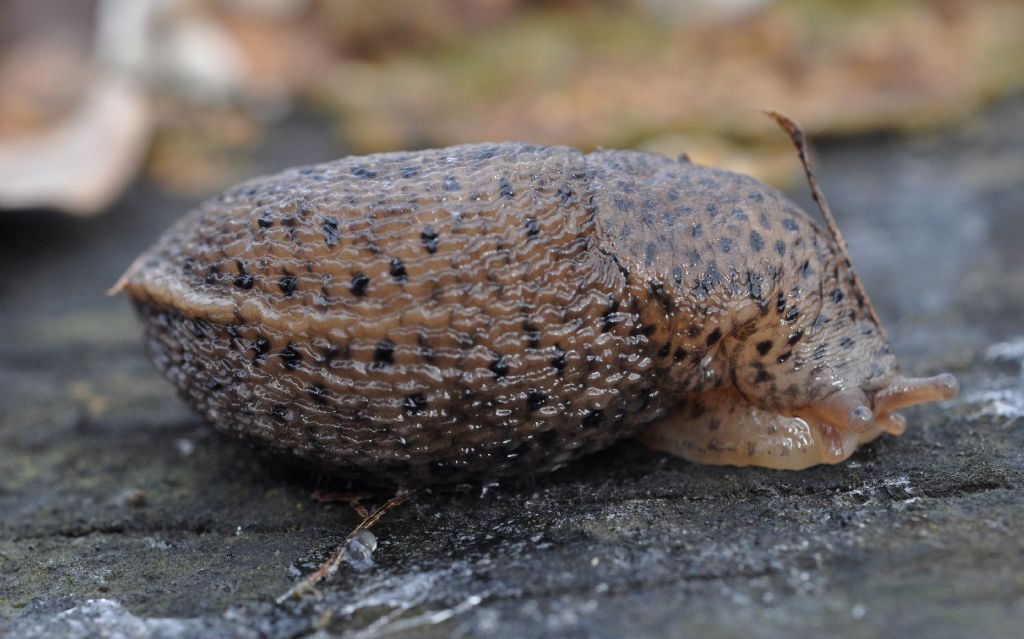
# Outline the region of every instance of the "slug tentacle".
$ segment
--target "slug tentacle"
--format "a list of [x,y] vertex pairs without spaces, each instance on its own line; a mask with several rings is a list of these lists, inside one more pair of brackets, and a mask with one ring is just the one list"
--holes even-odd
[[813,199],[818,206],[823,217],[830,235],[844,258],[846,267],[851,271],[851,283],[859,294],[870,316],[885,337],[885,332],[874,308],[856,272],[852,270],[852,262],[844,237],[839,229],[823,191],[819,186],[812,170],[808,156],[806,138],[802,130],[792,119],[776,110],[766,110],[765,113],[772,118],[786,131],[795,147],[811,191]]

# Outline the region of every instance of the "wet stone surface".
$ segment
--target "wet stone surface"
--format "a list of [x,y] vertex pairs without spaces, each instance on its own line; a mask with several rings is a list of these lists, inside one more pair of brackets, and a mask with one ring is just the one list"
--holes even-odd
[[[345,504],[314,502],[309,495],[324,483],[220,438],[183,406],[141,353],[138,328],[125,301],[102,296],[126,265],[188,206],[139,184],[111,214],[88,223],[41,215],[2,215],[0,225],[0,629],[3,636],[121,636],[568,637],[789,636],[1017,637],[1024,617],[1024,99],[1001,104],[959,129],[907,139],[880,139],[819,145],[818,172],[847,236],[855,261],[908,373],[925,375],[948,369],[960,377],[963,395],[951,403],[908,411],[909,431],[900,439],[884,437],[843,464],[795,473],[703,467],[648,452],[628,441],[556,472],[521,484],[422,494],[379,524],[373,559],[347,563],[317,597],[277,606],[272,600],[318,564],[358,520]],[[336,155],[317,134],[296,124],[277,130],[254,174]]]

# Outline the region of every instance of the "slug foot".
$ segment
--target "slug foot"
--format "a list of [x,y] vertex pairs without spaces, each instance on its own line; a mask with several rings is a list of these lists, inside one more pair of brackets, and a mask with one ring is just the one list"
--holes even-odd
[[718,465],[752,466],[796,470],[819,464],[836,464],[850,457],[858,447],[879,437],[883,432],[897,436],[904,432],[906,425],[904,417],[892,411],[921,402],[951,399],[959,389],[952,375],[945,374],[930,378],[912,379],[900,377],[870,397],[858,390],[840,391],[810,406],[786,415],[754,406],[732,388],[685,396],[679,400],[672,414],[641,433],[637,439],[652,449],[672,454],[699,463]]

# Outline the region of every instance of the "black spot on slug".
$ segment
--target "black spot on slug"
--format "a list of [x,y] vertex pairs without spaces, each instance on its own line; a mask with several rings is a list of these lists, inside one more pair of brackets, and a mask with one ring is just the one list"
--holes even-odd
[[235,286],[242,289],[247,290],[253,287],[255,279],[253,275],[248,273],[242,273],[235,277],[234,282]]
[[380,368],[392,365],[394,361],[395,344],[387,339],[377,344],[373,355],[374,363],[375,367]]
[[529,322],[523,322],[523,329],[527,338],[527,343],[530,348],[539,348],[540,332],[538,328]]
[[712,346],[720,340],[722,336],[721,329],[716,328],[706,337],[706,343],[708,346]]
[[337,219],[332,217],[324,219],[322,226],[326,245],[330,247],[336,246],[340,237],[340,233]]
[[559,344],[555,344],[554,349],[555,357],[550,362],[551,366],[559,371],[563,371],[566,365],[565,354],[567,353],[561,348]]
[[258,227],[265,229],[271,227],[273,224],[273,214],[269,211],[265,211],[262,215],[257,221]]
[[539,232],[539,226],[536,220],[531,218],[526,220],[525,225],[527,232],[527,236],[532,238],[536,236]]
[[425,410],[428,404],[426,397],[421,392],[407,395],[403,401],[403,412],[410,414],[416,414]]
[[802,329],[800,329],[791,334],[788,339],[788,344],[793,345],[797,343],[803,336],[804,333]]
[[362,166],[358,166],[351,169],[351,174],[356,177],[362,179],[372,179],[376,177],[377,173]]
[[427,252],[432,254],[437,251],[438,243],[438,235],[436,231],[432,226],[428,225],[423,230],[421,234],[421,239]]
[[265,360],[266,356],[270,349],[270,344],[268,340],[262,336],[254,340],[250,346],[250,350],[254,351],[255,355],[253,360],[254,364],[258,364]]
[[780,256],[784,256],[786,248],[785,242],[781,240],[776,241],[774,246],[776,253]]
[[547,401],[547,396],[542,393],[532,391],[527,394],[527,406],[529,411],[534,411],[542,407]]
[[407,281],[407,272],[404,264],[399,258],[392,258],[390,262],[389,273],[392,277],[399,281]]
[[497,380],[507,377],[510,367],[503,357],[500,357],[489,365],[489,369]]
[[285,348],[281,352],[280,356],[284,364],[287,369],[294,369],[302,362],[302,358],[300,354],[296,349],[293,343],[289,342]]
[[289,274],[287,274],[279,280],[278,285],[279,288],[285,296],[291,296],[296,289],[296,276]]
[[604,410],[590,410],[583,418],[581,423],[584,428],[592,428],[598,426],[603,421],[604,415]]
[[514,197],[514,193],[513,188],[511,184],[506,178],[502,178],[499,184],[499,196],[506,199],[510,199]]
[[607,309],[603,312],[602,317],[604,321],[602,328],[602,332],[608,332],[614,328],[616,324],[621,322],[625,319],[622,315],[618,313],[619,307],[619,301],[612,299],[610,304]]
[[366,295],[366,291],[370,282],[369,277],[362,273],[358,273],[353,275],[349,289],[351,293],[357,297],[362,297]]
[[766,340],[758,343],[756,347],[759,354],[762,356],[766,355],[771,349],[773,346],[773,342],[770,340]]
[[750,246],[755,252],[759,252],[763,249],[764,245],[764,240],[762,236],[756,231],[751,231],[749,239]]

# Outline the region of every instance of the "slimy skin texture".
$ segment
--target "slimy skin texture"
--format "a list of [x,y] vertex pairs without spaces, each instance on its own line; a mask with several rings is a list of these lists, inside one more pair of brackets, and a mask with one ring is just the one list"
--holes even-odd
[[130,294],[143,321],[148,352],[186,400],[221,431],[336,474],[409,487],[536,474],[635,434],[652,447],[707,463],[797,468],[840,461],[882,432],[903,432],[896,407],[951,396],[956,385],[950,376],[905,380],[841,249],[805,214],[776,191],[751,178],[649,153],[610,151],[585,155],[574,148],[487,144],[349,158],[249,181],[204,204],[180,221],[134,263],[114,289]]

